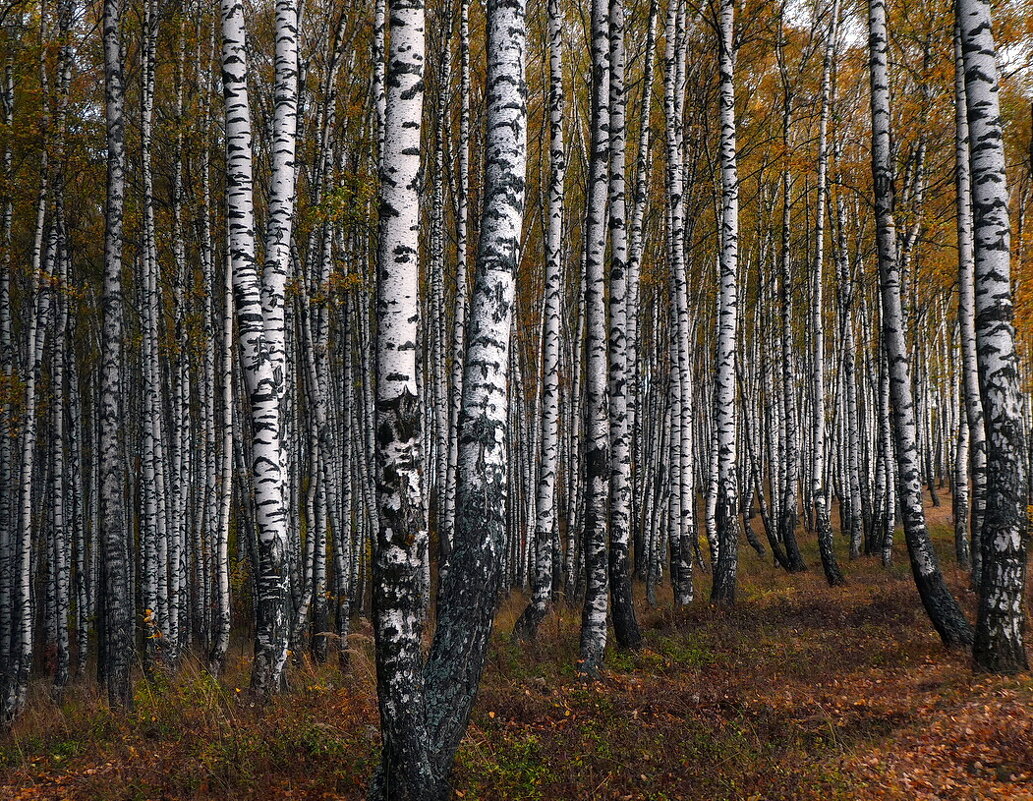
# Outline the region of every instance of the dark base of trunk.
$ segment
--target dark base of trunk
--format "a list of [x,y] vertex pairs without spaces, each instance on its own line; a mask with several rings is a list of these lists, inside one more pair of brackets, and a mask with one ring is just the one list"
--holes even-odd
[[833,544],[833,534],[830,522],[826,516],[819,514],[817,523],[818,533],[818,541],[823,570],[827,581],[830,586],[841,586],[845,584],[845,579],[839,567],[835,554]]
[[642,637],[635,613],[627,541],[619,537],[612,536],[616,529],[615,525],[611,529],[611,540],[607,563],[609,581],[611,592],[611,605],[610,612],[618,645],[622,648],[636,650],[641,647]]
[[312,632],[309,645],[311,657],[317,664],[325,662],[329,653],[329,630],[330,626],[329,613],[326,604],[322,604],[313,611]]
[[368,801],[449,801],[454,797],[450,781],[429,779],[418,784],[403,781],[403,777],[394,775],[398,772],[385,767],[383,760],[378,767],[371,782],[367,795]]
[[257,653],[253,663],[250,690],[251,694],[257,698],[266,698],[282,691],[285,681],[282,668],[278,674],[274,669],[273,655],[266,653]]
[[601,654],[582,654],[575,666],[575,675],[578,680],[584,682],[589,682],[601,680],[601,671],[603,659]]
[[864,554],[867,556],[874,556],[880,554],[883,544],[883,540],[885,525],[882,514],[871,520],[865,528],[864,543]]
[[687,606],[691,602],[693,593],[692,580],[692,563],[693,557],[692,542],[696,537],[683,533],[671,540],[670,549],[671,556],[670,565],[670,578],[673,594],[675,607]]
[[710,599],[712,603],[731,607],[736,602],[738,554],[738,533],[733,509],[726,499],[719,495],[717,514],[717,541],[719,549],[718,557],[714,565],[712,586]]
[[770,546],[775,564],[788,571],[790,571],[789,562],[775,533],[773,525],[767,515],[762,512],[762,521],[766,538]]
[[920,575],[916,562],[911,559],[912,569],[920,597],[934,627],[946,648],[967,648],[973,644],[974,635],[973,630],[947,586],[939,569],[928,575]]
[[547,608],[536,606],[532,600],[527,606],[516,622],[512,634],[513,640],[531,643],[537,641],[537,631],[547,612]]
[[736,599],[736,582],[734,577],[729,578],[727,570],[722,570],[719,563],[718,568],[714,574],[714,581],[711,592],[710,601],[715,604],[726,606],[734,606]]
[[763,545],[754,532],[750,523],[750,517],[744,514],[743,519],[744,532],[748,543],[756,552],[762,558],[766,556],[766,552]]
[[630,583],[625,576],[624,586],[619,588],[614,586],[612,593],[612,602],[611,611],[615,637],[618,645],[622,648],[630,650],[639,650],[642,645],[642,634],[635,614]]
[[981,632],[977,631],[973,648],[973,668],[975,672],[988,673],[1002,675],[1010,675],[1029,671],[1029,664],[1025,649],[1020,638],[1018,642],[1010,638],[999,637],[995,642]]
[[800,551],[795,532],[797,523],[797,515],[794,511],[783,515],[780,527],[781,538],[785,546],[787,569],[789,573],[802,572],[808,569]]
[[214,654],[210,654],[208,660],[208,669],[211,674],[216,677],[220,676],[225,671],[225,654],[218,655]]
[[109,675],[107,690],[108,702],[111,707],[125,711],[131,711],[134,707],[134,701],[128,667],[124,672],[120,670],[117,675],[113,670]]

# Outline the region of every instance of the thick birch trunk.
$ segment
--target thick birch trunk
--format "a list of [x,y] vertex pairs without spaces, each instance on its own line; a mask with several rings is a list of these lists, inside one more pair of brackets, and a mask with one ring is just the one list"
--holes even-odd
[[974,235],[976,348],[987,445],[987,472],[985,512],[980,544],[982,563],[979,607],[973,652],[976,669],[1006,674],[1028,669],[1023,637],[1028,518],[1027,510],[1026,435],[1013,322],[1009,204],[999,93],[1001,85],[988,0],[957,0],[956,8],[964,61]]

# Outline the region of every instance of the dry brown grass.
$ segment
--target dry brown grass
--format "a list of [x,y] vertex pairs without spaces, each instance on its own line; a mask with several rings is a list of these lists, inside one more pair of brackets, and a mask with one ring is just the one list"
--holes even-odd
[[[1033,799],[1033,684],[1029,677],[999,678],[973,675],[967,655],[944,652],[923,613],[902,555],[889,571],[869,560],[846,563],[847,587],[830,589],[822,579],[812,536],[803,536],[811,571],[791,577],[743,551],[740,606],[724,611],[701,602],[676,614],[663,597],[659,609],[640,609],[647,645],[638,655],[611,651],[603,681],[586,686],[573,678],[579,612],[560,608],[544,623],[538,645],[515,646],[507,638],[524,600],[514,595],[501,609],[483,686],[457,765],[456,786],[461,799],[543,799],[768,799]],[[214,682],[198,664],[188,662],[177,677],[137,683],[137,710],[131,715],[111,714],[90,685],[74,687],[56,704],[39,688],[26,714],[0,744],[0,798],[106,801],[138,799],[361,799],[377,755],[375,683],[368,624],[353,636],[350,670],[303,664],[291,670],[293,691],[263,707],[254,705],[245,692],[248,663],[238,657],[223,680]],[[971,614],[974,598],[952,563],[946,506],[929,511],[950,582]],[[709,587],[701,580],[696,595],[704,600]]]

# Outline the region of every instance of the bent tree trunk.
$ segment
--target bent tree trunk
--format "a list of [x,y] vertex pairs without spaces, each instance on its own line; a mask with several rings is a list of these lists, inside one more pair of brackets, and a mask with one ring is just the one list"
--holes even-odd
[[425,672],[427,725],[436,783],[428,798],[443,799],[451,797],[450,780],[455,754],[464,735],[484,665],[500,582],[500,566],[506,542],[509,455],[508,443],[510,340],[514,315],[515,279],[520,258],[524,208],[526,159],[525,8],[523,0],[492,0],[487,5],[487,96],[484,193],[464,371],[463,396],[460,416],[455,537],[450,567],[439,595],[438,623]]
[[874,187],[883,338],[888,364],[897,476],[905,536],[912,570],[924,607],[945,645],[951,648],[972,643],[972,629],[949,590],[941,573],[927,528],[922,503],[922,486],[909,356],[905,337],[894,216],[894,181],[890,142],[889,82],[887,60],[886,8],[884,0],[869,0],[869,34],[872,134],[872,168]]

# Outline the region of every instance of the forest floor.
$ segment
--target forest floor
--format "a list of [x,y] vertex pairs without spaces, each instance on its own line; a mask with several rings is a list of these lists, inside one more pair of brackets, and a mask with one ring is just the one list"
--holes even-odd
[[[901,547],[888,571],[875,560],[842,561],[849,585],[831,589],[824,583],[812,535],[802,535],[810,572],[787,576],[744,546],[741,551],[741,602],[731,611],[709,606],[707,579],[697,582],[697,602],[684,612],[640,608],[646,646],[636,655],[610,650],[602,681],[585,685],[574,677],[579,612],[563,608],[546,621],[537,646],[514,646],[508,635],[524,601],[515,595],[503,606],[480,695],[457,762],[456,795],[465,801],[555,799],[806,801],[844,799],[1033,799],[1033,678],[974,675],[967,654],[945,652],[923,612]],[[8,800],[362,799],[376,760],[378,739],[374,672],[368,624],[353,637],[351,667],[345,675],[330,666],[301,665],[292,671],[293,691],[263,707],[254,705],[246,693],[247,666],[235,651],[237,663],[220,682],[188,663],[178,676],[138,683],[134,713],[108,713],[94,688],[76,686],[57,704],[40,687],[26,713],[0,742],[0,799]],[[975,599],[953,561],[948,496],[943,507],[928,510],[946,574],[972,618]]]

